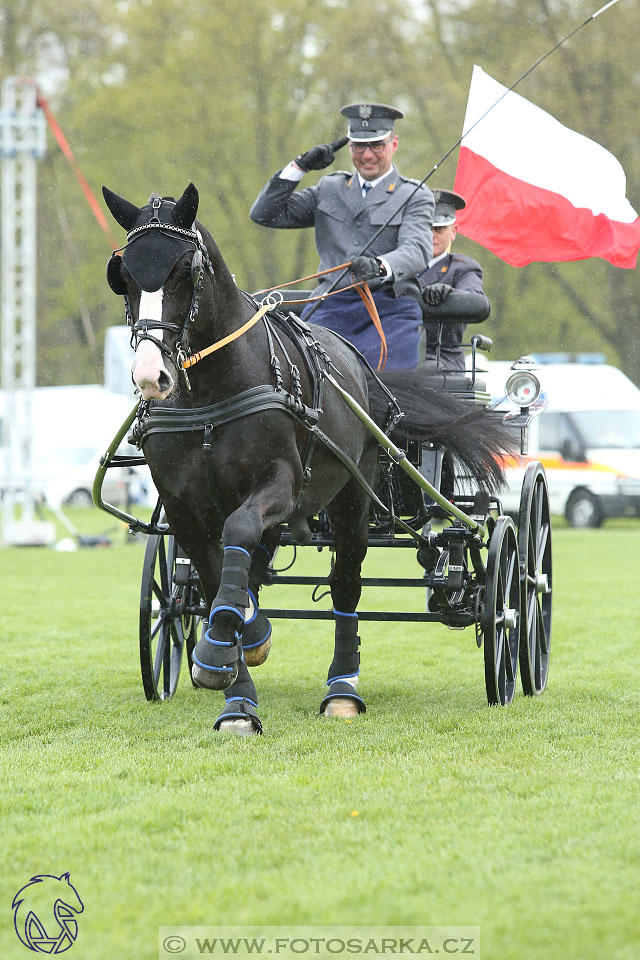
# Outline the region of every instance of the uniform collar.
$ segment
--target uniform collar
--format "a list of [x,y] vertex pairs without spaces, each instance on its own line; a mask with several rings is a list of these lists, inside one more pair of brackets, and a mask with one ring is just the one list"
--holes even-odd
[[357,170],[356,172],[359,183],[360,189],[362,189],[364,183],[368,182],[372,188],[376,187],[380,183],[387,178],[390,177],[394,170],[393,165],[392,168],[380,177],[372,181],[365,181],[361,175]]
[[437,264],[449,255],[450,251],[446,250],[437,257],[430,260],[428,266],[430,268]]

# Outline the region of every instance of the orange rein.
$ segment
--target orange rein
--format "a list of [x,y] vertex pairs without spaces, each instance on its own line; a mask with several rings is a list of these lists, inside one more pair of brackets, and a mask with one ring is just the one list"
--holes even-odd
[[203,358],[218,350],[237,339],[257,323],[268,311],[274,309],[275,304],[271,301],[264,304],[261,307],[253,317],[231,334],[214,343],[208,347],[185,358],[182,362],[182,369],[186,369],[198,363]]
[[[377,369],[383,369],[386,363],[387,355],[387,346],[384,332],[373,296],[366,281],[359,281],[323,295],[297,300],[290,300],[286,303],[311,303],[348,289],[356,288],[364,303],[381,340],[380,356]],[[183,359],[181,365],[184,370],[196,364],[202,359],[237,339],[259,322],[266,313],[277,305],[272,300],[267,299],[256,313],[244,324],[234,332],[205,348]],[[325,275],[352,266],[350,261],[343,264],[276,286],[258,291],[259,294],[267,294],[273,291]]]

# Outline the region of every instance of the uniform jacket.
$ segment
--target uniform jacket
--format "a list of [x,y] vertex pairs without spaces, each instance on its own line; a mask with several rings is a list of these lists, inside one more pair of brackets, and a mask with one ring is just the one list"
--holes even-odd
[[[417,181],[402,176],[394,166],[387,177],[370,191],[363,200],[357,174],[340,171],[322,177],[317,184],[296,190],[297,182],[280,179],[278,171],[263,188],[250,211],[251,220],[264,226],[283,229],[315,227],[316,246],[320,257],[319,271],[351,260],[358,256],[367,242],[386,221],[391,221],[364,254],[368,256],[384,256],[393,272],[394,280],[392,286],[395,296],[411,296],[418,300],[420,287],[415,275],[425,268],[432,254],[432,235],[431,226],[434,207],[433,193],[422,185],[401,211],[400,206],[415,189]],[[315,293],[321,293],[331,285],[338,274],[329,274],[327,278],[321,278]],[[347,286],[352,281],[347,273],[338,287]]]
[[[435,264],[420,273],[419,278],[422,288],[433,283],[446,283],[458,290],[484,294],[481,265],[476,261],[465,255],[449,253]],[[461,346],[466,325],[463,323],[443,324],[441,344],[441,365],[443,369],[465,369],[464,356]],[[438,324],[425,319],[426,339],[426,355],[428,360],[435,358],[435,347],[438,335]]]

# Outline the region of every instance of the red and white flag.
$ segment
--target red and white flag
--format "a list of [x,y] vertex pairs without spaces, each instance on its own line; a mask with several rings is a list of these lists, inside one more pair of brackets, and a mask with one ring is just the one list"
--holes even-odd
[[[474,66],[463,130],[470,133],[463,135],[454,189],[467,200],[467,207],[458,213],[459,231],[512,265],[520,267],[535,261],[555,262],[600,257],[619,267],[634,269],[640,245],[640,218],[626,198],[626,175],[618,160],[600,145],[559,123],[554,117],[491,78],[479,66]],[[482,115],[499,101],[479,123]]]

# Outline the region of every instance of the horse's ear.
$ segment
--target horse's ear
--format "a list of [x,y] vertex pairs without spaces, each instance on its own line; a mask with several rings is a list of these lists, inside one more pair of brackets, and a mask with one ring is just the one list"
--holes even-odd
[[127,291],[126,284],[122,275],[122,260],[120,256],[113,253],[107,264],[106,273],[108,283],[113,292],[119,295],[124,295]]
[[197,189],[193,183],[189,183],[182,196],[177,202],[172,212],[172,217],[176,225],[186,228],[191,228],[197,214],[199,199],[199,195]]
[[116,221],[128,231],[132,228],[139,216],[141,211],[138,207],[117,195],[103,185],[102,191],[106,204]]

